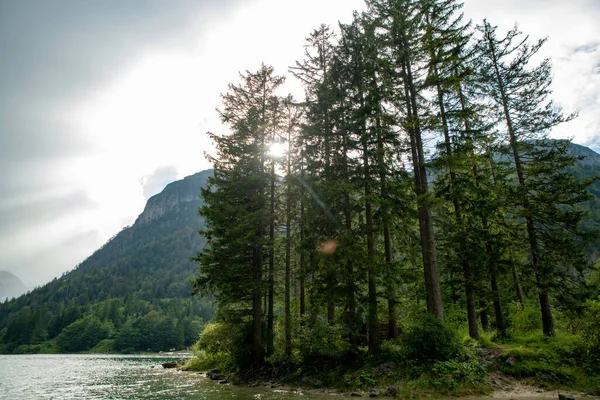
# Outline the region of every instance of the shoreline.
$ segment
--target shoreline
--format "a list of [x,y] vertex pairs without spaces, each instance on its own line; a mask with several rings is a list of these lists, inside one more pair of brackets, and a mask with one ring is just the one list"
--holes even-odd
[[536,400],[559,399],[559,394],[576,399],[598,400],[600,397],[575,390],[549,390],[503,374],[499,372],[489,372],[488,377],[491,388],[491,393],[474,395],[450,395],[414,392],[409,396],[394,396],[386,395],[385,390],[377,389],[377,395],[371,395],[371,391],[360,390],[354,391],[347,391],[330,387],[317,388],[287,383],[275,382],[268,382],[234,383],[228,380],[224,382],[210,378],[207,373],[181,368],[177,370],[211,382],[216,385],[224,385],[239,387],[258,388],[275,393],[288,394],[296,394],[302,396],[310,395],[320,397],[340,397],[373,398],[392,399],[399,398],[422,399],[456,399],[475,400],[488,399],[511,400]]

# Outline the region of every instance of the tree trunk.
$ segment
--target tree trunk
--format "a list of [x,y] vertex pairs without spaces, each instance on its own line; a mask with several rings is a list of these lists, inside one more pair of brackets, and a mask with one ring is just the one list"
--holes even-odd
[[501,303],[501,295],[498,286],[496,273],[494,271],[491,278],[491,286],[493,297],[495,317],[496,327],[498,334],[502,337],[506,335],[506,325]]
[[[254,271],[253,281],[255,286],[252,291],[253,303],[253,325],[252,348],[252,356],[253,364],[258,365],[262,364],[263,360],[262,335],[262,295],[261,286],[263,277],[262,276],[263,251],[261,243],[256,243],[253,253]],[[263,226],[261,221],[256,228],[257,238],[263,237]]]
[[[437,83],[438,103],[442,120],[442,125],[446,152],[450,163],[448,167],[450,177],[451,193],[455,219],[458,228],[462,233],[463,227],[463,221],[461,213],[461,206],[460,201],[455,191],[456,174],[451,160],[453,155],[452,146],[451,142],[442,89],[439,83]],[[466,248],[464,242],[459,242],[460,263],[463,274],[466,301],[469,335],[472,339],[478,339],[479,335],[476,310],[474,298],[474,292],[473,275],[469,261],[466,258]],[[437,69],[435,73],[437,77]]]
[[480,300],[479,304],[480,308],[480,317],[482,328],[485,332],[489,330],[489,318],[487,308],[487,304],[484,300]]
[[301,176],[302,184],[301,182],[300,207],[300,264],[299,268],[300,294],[300,308],[299,312],[300,314],[301,324],[304,324],[304,317],[306,309],[305,304],[305,278],[306,274],[305,263],[305,218],[304,195],[304,160],[302,156],[301,163]]
[[285,267],[285,281],[284,304],[285,326],[284,330],[285,342],[285,354],[289,357],[292,353],[292,346],[291,333],[292,329],[291,322],[290,292],[291,288],[291,233],[291,216],[292,210],[291,187],[291,152],[292,148],[291,141],[291,133],[292,127],[290,126],[288,130],[288,142],[286,192],[286,244]]
[[[346,270],[347,274],[346,279],[346,310],[347,308],[346,324],[350,335],[349,341],[353,346],[358,344],[356,307],[356,301],[355,296],[356,289],[354,273],[354,265],[350,255],[346,255]],[[348,159],[348,141],[347,132],[343,130],[342,143],[342,151],[343,173],[345,181],[349,182]],[[351,232],[352,228],[352,214],[349,191],[346,191],[344,198],[344,207],[345,227],[346,233]]]
[[267,327],[267,355],[271,355],[274,350],[274,269],[275,247],[274,243],[275,237],[274,233],[275,219],[275,164],[273,159],[271,163],[270,199],[270,209],[269,232],[269,254],[268,293],[268,304]]
[[419,121],[418,109],[416,101],[417,95],[408,62],[404,62],[403,65],[407,112],[409,123],[408,130],[410,138],[416,191],[418,202],[418,214],[425,285],[427,306],[427,312],[443,320],[443,309],[436,254],[431,207],[427,198],[428,194],[428,187]]
[[[368,308],[369,352],[374,353],[378,351],[379,345],[379,340],[378,336],[379,326],[377,311],[376,270],[375,267],[376,263],[375,256],[373,219],[372,210],[371,194],[369,156],[367,137],[366,120],[364,118],[362,129],[363,171],[364,186],[366,230],[367,246],[368,282]],[[364,110],[364,99],[361,105]]]
[[388,275],[386,284],[387,286],[388,310],[388,338],[393,339],[398,337],[398,324],[396,314],[396,286],[390,270],[392,263],[392,252],[391,237],[389,219],[389,210],[387,204],[388,191],[387,184],[386,169],[384,149],[384,145],[381,130],[381,110],[378,104],[378,110],[376,124],[378,131],[378,144],[377,159],[380,182],[380,191],[383,204],[381,207],[381,218],[383,227],[384,243],[384,257],[386,265],[386,272]]
[[510,249],[512,271],[515,288],[516,295],[519,303],[523,306],[524,306],[524,298],[522,288],[520,284],[520,280],[519,278],[517,269],[512,255],[512,249]]

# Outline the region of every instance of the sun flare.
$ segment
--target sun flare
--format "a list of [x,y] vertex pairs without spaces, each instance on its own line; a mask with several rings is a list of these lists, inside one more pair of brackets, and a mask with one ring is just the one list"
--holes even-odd
[[276,142],[269,145],[269,155],[276,158],[280,158],[284,156],[287,152],[287,145],[284,143]]

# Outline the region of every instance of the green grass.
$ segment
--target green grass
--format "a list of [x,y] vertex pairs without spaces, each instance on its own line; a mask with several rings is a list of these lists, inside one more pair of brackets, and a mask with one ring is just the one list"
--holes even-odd
[[586,346],[582,339],[575,334],[560,333],[555,337],[547,337],[540,333],[527,333],[529,334],[514,335],[504,340],[499,346],[502,350],[503,363],[500,367],[500,371],[508,375],[518,378],[523,379],[547,389],[574,389],[583,391],[594,392],[600,380],[600,376],[591,373],[583,366],[586,354]]
[[92,348],[89,352],[92,353],[113,353],[115,352],[114,348],[115,340],[113,339],[103,339]]

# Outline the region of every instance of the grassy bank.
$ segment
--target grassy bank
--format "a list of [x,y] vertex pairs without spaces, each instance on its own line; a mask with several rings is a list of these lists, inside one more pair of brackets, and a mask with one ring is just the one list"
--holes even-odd
[[414,397],[486,395],[498,388],[498,381],[518,382],[543,390],[556,390],[568,392],[581,392],[600,397],[600,366],[596,363],[594,346],[585,335],[563,332],[554,337],[548,337],[535,330],[522,332],[513,330],[503,337],[498,337],[495,332],[483,332],[477,341],[467,337],[461,340],[457,332],[436,319],[425,316],[403,332],[398,339],[384,341],[378,354],[369,354],[366,346],[348,347],[335,327],[319,327],[314,337],[296,345],[290,357],[276,352],[260,366],[238,367],[245,354],[237,351],[238,338],[234,330],[224,324],[210,324],[195,347],[195,357],[186,365],[186,369],[205,371],[216,368],[228,375],[231,382],[243,384],[285,385],[294,388],[314,388],[402,398]]

